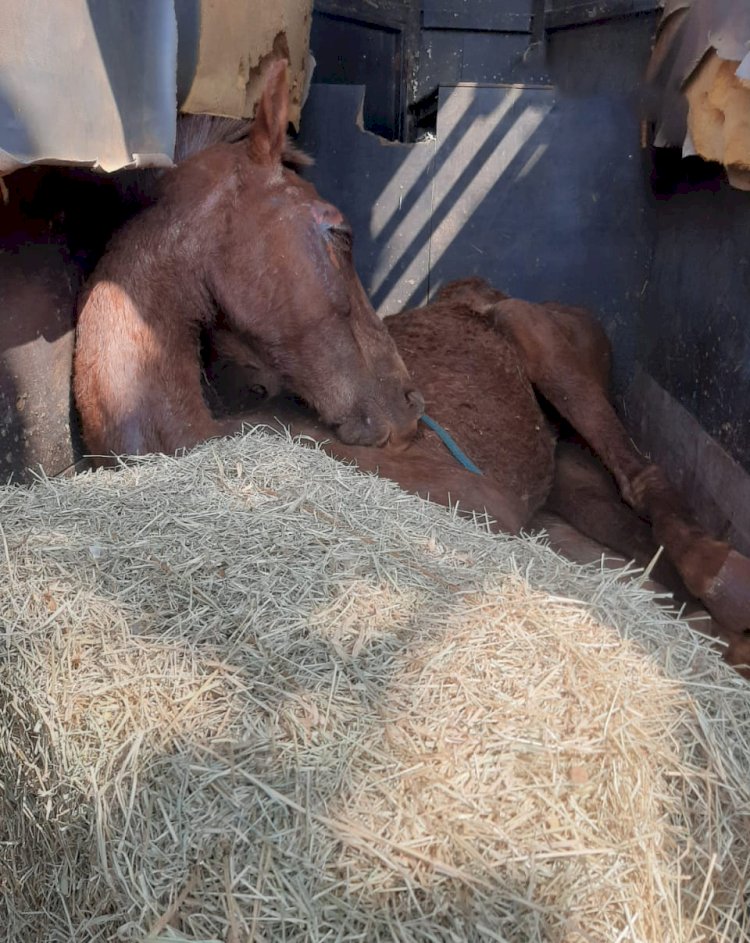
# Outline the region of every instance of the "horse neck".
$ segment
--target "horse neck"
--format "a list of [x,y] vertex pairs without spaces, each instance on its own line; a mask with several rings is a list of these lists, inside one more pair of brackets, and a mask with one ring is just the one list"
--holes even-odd
[[203,277],[203,268],[197,256],[195,233],[189,231],[187,221],[157,204],[140,214],[121,232],[101,262],[94,276],[96,281],[108,280],[115,283],[132,299],[134,315],[176,345],[183,336],[191,342],[199,327],[213,317],[212,303]]
[[162,194],[155,204],[134,218],[113,242],[112,247],[100,264],[99,278],[113,279],[131,296],[135,314],[173,346],[193,342],[200,328],[213,322],[217,307],[210,285],[212,261],[219,248],[228,210],[235,197],[238,184],[236,145],[216,145],[188,160],[166,174],[162,181]]

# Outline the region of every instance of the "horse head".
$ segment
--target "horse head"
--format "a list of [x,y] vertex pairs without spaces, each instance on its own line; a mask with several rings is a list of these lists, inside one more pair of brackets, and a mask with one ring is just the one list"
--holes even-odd
[[252,344],[260,370],[278,378],[279,385],[305,400],[344,443],[366,445],[404,442],[412,439],[424,405],[391,338],[370,303],[354,268],[351,229],[338,209],[322,199],[313,186],[289,166],[287,133],[288,95],[286,63],[278,61],[269,70],[266,84],[247,139],[198,154],[194,162],[224,161],[224,169],[214,179],[225,179],[228,165],[233,185],[217,191],[212,204],[215,221],[211,240],[201,238],[204,245],[212,244],[205,261],[208,288],[221,309],[224,323]]

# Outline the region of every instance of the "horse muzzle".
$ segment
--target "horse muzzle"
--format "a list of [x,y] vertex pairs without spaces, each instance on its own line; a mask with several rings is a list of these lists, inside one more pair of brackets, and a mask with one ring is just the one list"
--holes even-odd
[[404,393],[402,402],[395,409],[377,408],[346,420],[333,426],[338,437],[344,444],[371,447],[383,447],[387,445],[397,448],[406,446],[417,437],[419,419],[424,412],[425,402],[423,396],[417,390],[409,389]]

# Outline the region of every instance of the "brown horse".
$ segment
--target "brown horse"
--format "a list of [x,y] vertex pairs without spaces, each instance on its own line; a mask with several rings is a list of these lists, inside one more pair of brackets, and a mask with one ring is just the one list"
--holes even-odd
[[220,315],[224,327],[240,332],[252,349],[256,368],[279,377],[285,388],[303,396],[343,442],[372,445],[412,438],[423,404],[386,329],[376,315],[356,275],[351,256],[351,234],[341,214],[293,170],[298,157],[287,142],[288,92],[286,62],[272,64],[255,119],[244,141],[214,145],[180,163],[167,177],[162,196],[117,234],[95,270],[79,310],[74,368],[74,393],[88,449],[99,455],[175,450],[239,428],[238,420],[217,421],[207,409],[200,386],[199,333]]
[[[663,544],[666,558],[654,568],[653,577],[694,608],[696,599],[714,616],[705,627],[728,642],[727,659],[734,664],[750,663],[750,560],[700,529],[658,468],[645,462],[634,447],[607,397],[611,354],[608,340],[597,320],[587,310],[550,303],[539,305],[508,298],[475,278],[446,286],[433,304],[386,319],[386,325],[417,385],[425,395],[427,411],[460,445],[485,474],[478,475],[459,466],[436,433],[423,426],[409,447],[361,448],[340,443],[310,412],[280,397],[256,411],[254,422],[280,422],[321,442],[332,455],[396,481],[403,488],[443,504],[456,503],[467,512],[487,513],[501,531],[546,529],[554,547],[572,559],[587,563],[605,554],[612,563],[634,560],[645,567]],[[243,353],[242,337],[216,329],[208,349],[207,370],[216,404],[250,407],[247,390],[277,389],[279,381],[256,373]],[[555,444],[560,425],[570,426],[580,436]]]
[[[288,95],[285,64],[272,65],[256,117],[245,140],[216,144],[180,163],[168,176],[163,195],[117,235],[95,271],[80,308],[73,386],[88,449],[100,455],[169,452],[239,429],[243,421],[283,421],[323,442],[330,453],[398,482],[405,490],[491,516],[499,530],[512,532],[544,525],[559,549],[576,559],[591,558],[606,545],[645,564],[660,542],[675,568],[660,567],[659,578],[702,602],[720,625],[734,661],[749,659],[750,560],[701,531],[657,467],[647,464],[632,446],[607,397],[610,350],[597,321],[585,311],[555,304],[537,305],[510,299],[475,279],[446,288],[433,305],[389,319],[387,329],[373,311],[353,268],[350,232],[341,214],[293,171],[300,159],[286,139]],[[248,416],[213,414],[204,398],[198,349],[201,330],[212,337],[214,394],[218,396],[218,354],[242,367],[241,390],[260,390],[260,398],[284,390],[304,399],[309,409],[281,399]],[[623,503],[583,452],[560,449],[537,393],[582,436],[616,481]],[[434,433],[416,425],[425,403],[415,387],[423,388],[432,414],[464,447],[485,475],[460,468]]]

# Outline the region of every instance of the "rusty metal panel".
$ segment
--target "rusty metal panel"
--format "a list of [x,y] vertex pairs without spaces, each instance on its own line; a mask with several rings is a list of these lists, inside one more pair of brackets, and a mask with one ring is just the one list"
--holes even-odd
[[238,118],[252,116],[260,94],[266,62],[280,55],[288,58],[290,65],[290,120],[296,127],[312,69],[308,52],[313,0],[277,0],[273,4],[263,0],[198,0],[200,7],[200,32],[195,73],[181,110],[191,113],[212,114]]

